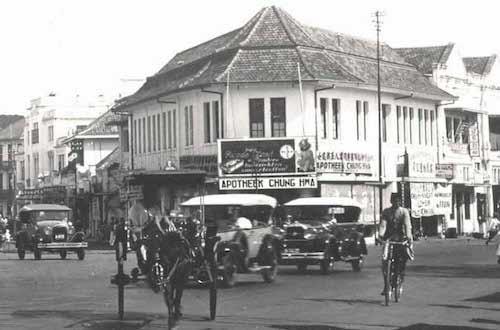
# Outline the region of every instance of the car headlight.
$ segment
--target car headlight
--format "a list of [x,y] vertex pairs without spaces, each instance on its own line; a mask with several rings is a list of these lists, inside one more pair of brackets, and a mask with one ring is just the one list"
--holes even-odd
[[44,234],[48,236],[52,233],[51,232],[50,229],[46,228],[44,231]]
[[317,230],[314,228],[309,228],[305,231],[304,236],[305,239],[310,239],[315,237],[317,233]]

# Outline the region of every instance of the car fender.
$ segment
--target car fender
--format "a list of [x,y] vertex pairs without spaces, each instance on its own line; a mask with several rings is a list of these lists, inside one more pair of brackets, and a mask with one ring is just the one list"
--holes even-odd
[[71,242],[83,242],[85,237],[85,234],[83,232],[79,231],[80,232],[76,232],[71,239]]
[[282,249],[281,246],[282,244],[280,239],[276,236],[271,234],[266,234],[263,238],[261,242],[261,245],[257,257],[259,260],[268,253],[274,251],[278,254],[278,259]]
[[231,254],[236,255],[239,253],[240,244],[238,242],[234,241],[218,241],[214,247],[217,262],[219,263],[222,262],[222,258],[227,254]]

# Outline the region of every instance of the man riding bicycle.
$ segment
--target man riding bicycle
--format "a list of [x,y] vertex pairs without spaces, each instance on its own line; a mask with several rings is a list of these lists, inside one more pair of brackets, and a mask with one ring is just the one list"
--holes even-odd
[[[391,193],[391,207],[387,208],[383,210],[379,230],[379,238],[385,242],[383,245],[383,251],[386,251],[388,242],[390,241],[401,242],[408,241],[411,250],[413,242],[411,221],[409,213],[407,209],[402,207],[401,196],[397,193]],[[405,269],[408,258],[405,246],[401,245],[397,245],[395,248],[396,255],[399,261],[401,273],[401,282],[404,282]],[[387,260],[382,259],[383,278],[385,279],[385,275]],[[384,279],[384,289],[380,295],[385,295],[386,286],[386,282]]]

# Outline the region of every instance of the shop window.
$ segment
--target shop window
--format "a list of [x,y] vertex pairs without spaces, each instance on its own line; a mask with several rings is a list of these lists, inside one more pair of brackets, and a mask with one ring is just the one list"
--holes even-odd
[[470,204],[471,202],[470,197],[470,193],[464,193],[464,206],[465,212],[464,210],[465,215],[465,219],[470,219]]
[[264,99],[249,99],[249,110],[250,132],[250,137],[265,137],[264,112]]
[[332,138],[334,139],[338,139],[339,137],[339,119],[340,103],[340,99],[331,99],[332,103]]
[[271,123],[272,137],[286,137],[286,102],[285,98],[271,98]]
[[324,138],[324,140],[327,136],[327,99],[325,98],[321,98],[320,101],[320,106],[321,134],[322,138]]

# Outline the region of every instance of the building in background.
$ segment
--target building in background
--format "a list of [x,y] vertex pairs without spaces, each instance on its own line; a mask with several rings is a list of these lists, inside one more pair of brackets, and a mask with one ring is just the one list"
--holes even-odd
[[16,214],[13,207],[15,203],[16,185],[16,167],[15,154],[22,151],[22,138],[24,127],[24,117],[15,115],[11,116],[5,116],[3,114],[0,118],[0,214],[10,217]]
[[[302,187],[297,180],[300,170],[292,166],[287,178],[256,188],[285,202],[299,196],[334,196],[353,197],[366,206],[362,221],[373,223],[378,220],[378,187],[383,190],[384,206],[388,206],[390,193],[395,190],[401,178],[397,172],[398,163],[403,163],[405,152],[415,157],[414,175],[406,180],[436,184],[443,181],[427,171],[429,163],[438,163],[438,129],[436,109],[441,102],[453,100],[453,96],[434,85],[420,72],[386,44],[381,45],[382,126],[383,152],[382,184],[379,183],[377,83],[377,46],[375,42],[301,24],[280,8],[266,7],[240,28],[179,53],[153,76],[135,93],[119,101],[114,110],[128,116],[127,136],[121,136],[129,142],[124,156],[128,156],[133,184],[143,186],[145,207],[157,207],[165,211],[177,208],[183,200],[199,193],[195,182],[200,170],[208,173],[207,192],[255,190],[251,176],[267,177],[262,181],[268,183],[275,170],[264,164],[266,156],[281,151],[288,157],[302,158],[301,152],[313,155],[311,180],[303,181]],[[234,155],[243,143],[250,149],[241,150],[240,159],[228,159],[228,164],[218,163],[218,142],[225,139],[243,140],[226,151]],[[254,161],[256,173],[228,178],[217,177],[220,166],[237,166]],[[193,184],[178,185],[176,178],[193,178]],[[284,143],[272,149],[279,139]]]

